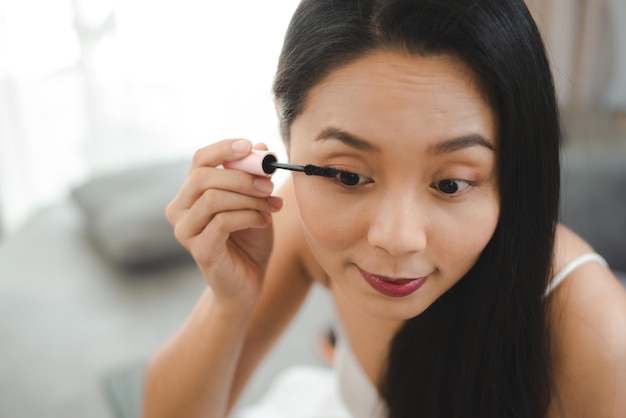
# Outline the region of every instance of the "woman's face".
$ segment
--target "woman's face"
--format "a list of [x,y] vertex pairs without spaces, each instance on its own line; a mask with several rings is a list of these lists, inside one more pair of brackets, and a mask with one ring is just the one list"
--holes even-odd
[[446,55],[419,57],[377,51],[335,71],[310,91],[306,105],[291,127],[290,160],[295,163],[333,167],[350,172],[329,178],[294,175],[294,187],[303,226],[312,251],[330,279],[331,286],[360,310],[380,318],[403,320],[418,315],[457,282],[471,268],[494,233],[499,214],[499,202],[496,173],[497,121],[470,70],[457,58]]

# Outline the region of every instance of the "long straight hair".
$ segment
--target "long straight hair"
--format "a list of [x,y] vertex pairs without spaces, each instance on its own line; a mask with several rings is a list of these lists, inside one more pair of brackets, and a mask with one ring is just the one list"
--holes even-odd
[[290,126],[303,109],[310,89],[332,72],[371,51],[382,50],[425,56],[449,53],[463,60],[474,73],[497,118],[498,124],[497,158],[500,217],[494,234],[474,266],[461,280],[420,315],[407,321],[395,337],[389,350],[388,363],[381,391],[391,418],[426,417],[545,417],[552,389],[547,308],[544,293],[550,276],[559,196],[559,119],[552,78],[541,37],[523,0],[303,0],[296,11],[287,32],[274,84],[283,139],[288,143]]

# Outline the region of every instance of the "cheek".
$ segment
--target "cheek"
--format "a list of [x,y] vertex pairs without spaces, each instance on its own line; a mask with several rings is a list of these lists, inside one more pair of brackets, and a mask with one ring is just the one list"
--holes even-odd
[[499,206],[497,200],[494,199],[472,208],[465,208],[466,212],[461,215],[455,216],[455,220],[450,219],[446,221],[441,221],[441,225],[447,225],[448,232],[444,233],[438,234],[439,243],[438,247],[440,251],[445,252],[445,256],[448,257],[451,263],[467,261],[475,261],[488,243],[493,235],[499,218]]
[[313,183],[326,180],[320,179],[303,178],[300,182],[294,179],[294,187],[298,208],[303,226],[310,243],[314,251],[325,250],[335,251],[344,249],[352,245],[359,236],[364,236],[361,232],[362,228],[359,224],[359,217],[354,217],[355,209],[346,210],[345,205],[337,205],[337,199],[332,199],[324,193],[317,190]]
[[[356,200],[353,195],[339,197],[325,192],[324,179],[302,178],[294,180],[294,186],[300,217],[312,250],[320,261],[340,255],[340,251],[357,248],[361,250],[368,234],[368,206],[375,203],[365,199]],[[469,269],[476,260],[491,238],[497,225],[499,214],[499,203],[495,194],[489,193],[478,200],[466,205],[460,205],[454,210],[449,206],[440,207],[435,204],[427,210],[429,219],[422,226],[427,226],[427,246],[425,253],[441,268],[449,267],[458,273],[459,269]]]

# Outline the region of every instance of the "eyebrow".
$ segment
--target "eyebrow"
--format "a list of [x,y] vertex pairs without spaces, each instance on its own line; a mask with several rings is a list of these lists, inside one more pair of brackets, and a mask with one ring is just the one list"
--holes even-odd
[[481,146],[487,148],[492,151],[495,151],[495,149],[491,142],[490,142],[480,135],[476,134],[467,135],[446,140],[430,145],[427,150],[430,154],[439,155],[453,152],[475,146]]
[[[483,146],[495,152],[494,146],[486,139],[478,134],[470,134],[438,142],[429,146],[427,152],[434,155],[438,155],[450,153],[475,146]],[[316,138],[317,141],[323,141],[329,139],[337,140],[348,146],[362,151],[373,152],[380,152],[379,148],[373,144],[352,134],[337,128],[330,127],[323,130]]]
[[337,140],[350,147],[354,148],[358,150],[370,152],[380,152],[379,148],[371,143],[354,135],[340,129],[332,127],[329,127],[324,130],[317,136],[316,140],[321,141],[329,139]]

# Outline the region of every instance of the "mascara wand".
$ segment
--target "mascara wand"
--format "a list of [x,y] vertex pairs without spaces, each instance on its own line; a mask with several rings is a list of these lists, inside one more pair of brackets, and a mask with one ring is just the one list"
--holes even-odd
[[303,166],[299,165],[290,164],[275,162],[271,162],[270,164],[272,168],[277,169],[277,168],[284,169],[292,171],[301,172],[305,173],[306,175],[319,176],[331,178],[336,176],[339,172],[335,169],[326,167],[321,167],[309,164]]
[[241,170],[255,175],[270,176],[278,169],[284,169],[297,172],[302,172],[310,176],[319,176],[331,178],[336,176],[340,172],[336,169],[325,167],[321,167],[309,164],[305,165],[299,165],[283,163],[279,163],[275,154],[268,151],[257,150],[253,149],[250,154],[240,160],[229,162],[223,164],[224,168]]

